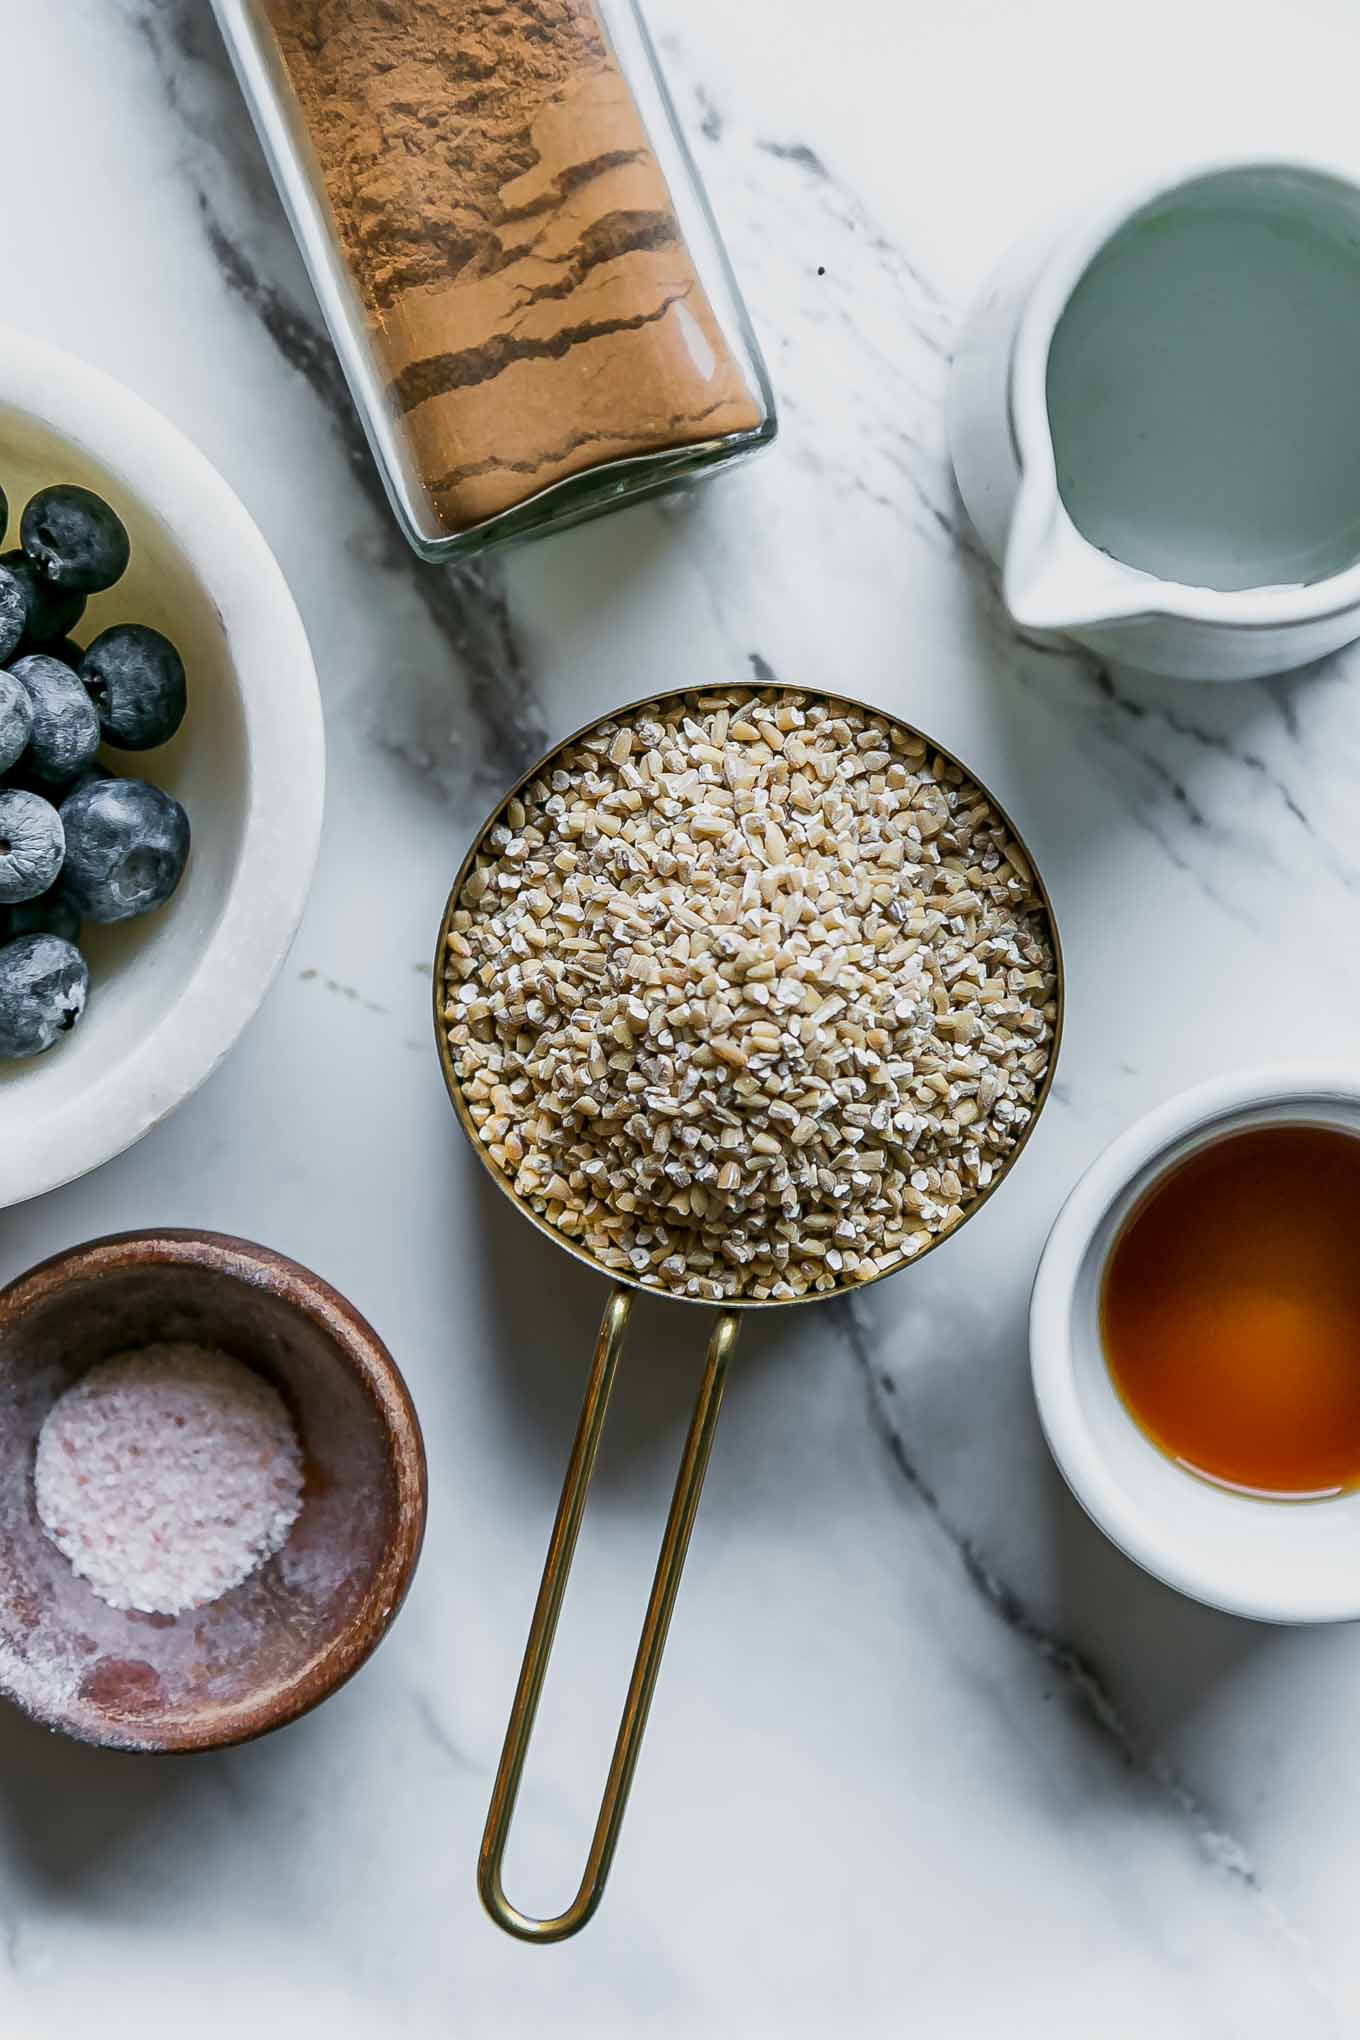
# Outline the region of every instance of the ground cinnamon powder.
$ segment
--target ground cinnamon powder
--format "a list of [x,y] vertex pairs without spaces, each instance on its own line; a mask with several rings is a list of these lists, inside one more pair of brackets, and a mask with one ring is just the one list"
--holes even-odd
[[263,0],[306,120],[343,247],[353,268],[421,476],[443,530],[457,533],[599,463],[756,429],[763,414],[720,329],[681,235],[664,180],[591,0]]

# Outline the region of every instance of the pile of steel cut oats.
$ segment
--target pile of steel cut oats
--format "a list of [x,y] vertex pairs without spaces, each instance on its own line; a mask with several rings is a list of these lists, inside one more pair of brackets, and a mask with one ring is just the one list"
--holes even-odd
[[1046,918],[1025,859],[983,793],[914,734],[875,714],[790,690],[736,690],[663,699],[596,725],[507,804],[460,893],[447,935],[445,1016],[453,1063],[480,1141],[519,1195],[553,1226],[623,1277],[691,1297],[785,1299],[865,1279],[915,1256],[956,1223],[1002,1167],[1030,1119],[1052,1053],[1056,966]]

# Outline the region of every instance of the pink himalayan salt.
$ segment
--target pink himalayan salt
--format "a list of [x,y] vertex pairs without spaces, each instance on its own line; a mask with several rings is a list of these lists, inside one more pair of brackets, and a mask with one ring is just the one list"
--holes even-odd
[[34,1464],[37,1511],[47,1535],[97,1594],[114,1608],[176,1615],[218,1599],[281,1549],[300,1511],[303,1467],[295,1428],[275,1388],[235,1358],[189,1344],[163,1344],[120,1355],[96,1366],[56,1400],[40,1430]]

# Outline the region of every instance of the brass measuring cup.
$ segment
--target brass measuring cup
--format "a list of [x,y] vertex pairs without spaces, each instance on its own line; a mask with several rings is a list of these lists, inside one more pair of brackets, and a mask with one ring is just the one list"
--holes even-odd
[[[615,1851],[705,1476],[731,1355],[743,1313],[817,1303],[854,1293],[923,1260],[945,1239],[954,1237],[1008,1176],[1050,1095],[1061,1040],[1065,1005],[1065,970],[1051,901],[1023,840],[1000,803],[960,760],[913,725],[847,695],[810,688],[709,687],[649,694],[626,707],[598,716],[547,752],[507,793],[481,828],[458,871],[441,921],[434,965],[434,1023],[441,1068],[457,1118],[481,1163],[521,1216],[565,1252],[600,1275],[610,1286],[552,1532],[478,1858],[478,1890],[487,1912],[505,1931],[528,1942],[564,1940],[584,1927],[599,1905]],[[929,753],[956,767],[989,803],[1025,857],[1054,958],[1056,1011],[1049,1063],[1025,1130],[994,1176],[952,1227],[914,1257],[869,1278],[791,1299],[707,1301],[657,1290],[608,1270],[578,1243],[555,1229],[519,1196],[479,1139],[456,1073],[444,1018],[446,938],[466,880],[510,802],[606,719],[623,720],[649,704],[661,707],[715,693],[748,693],[753,700],[771,691],[843,705],[898,725],[926,743]],[[686,1437],[605,1789],[581,1881],[573,1901],[556,1916],[535,1919],[510,1903],[503,1888],[502,1865],[521,1778],[635,1294],[639,1292],[715,1313],[700,1385]]]

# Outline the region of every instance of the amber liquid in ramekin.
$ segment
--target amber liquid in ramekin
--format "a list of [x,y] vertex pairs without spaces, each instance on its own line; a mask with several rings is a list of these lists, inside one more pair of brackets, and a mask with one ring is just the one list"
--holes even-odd
[[1157,1446],[1192,1472],[1235,1489],[1282,1499],[1325,1497],[1360,1487],[1360,1138],[1325,1128],[1275,1125],[1232,1134],[1187,1159],[1152,1188],[1120,1232],[1106,1266],[1101,1303],[1103,1347],[1114,1384],[1132,1416]]

